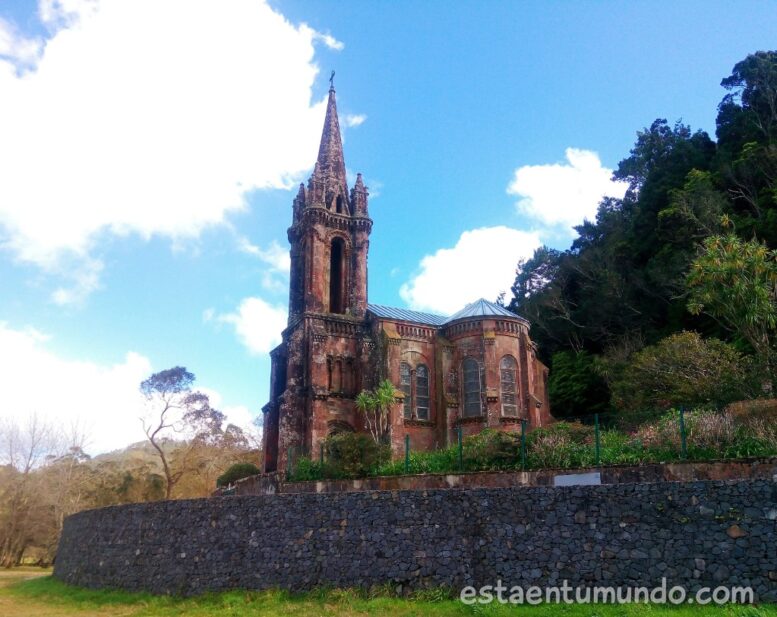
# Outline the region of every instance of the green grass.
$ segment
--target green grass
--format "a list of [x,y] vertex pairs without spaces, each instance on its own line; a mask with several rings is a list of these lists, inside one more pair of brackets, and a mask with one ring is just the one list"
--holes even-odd
[[282,591],[267,591],[261,592],[237,591],[183,598],[117,591],[97,591],[68,586],[48,576],[9,584],[0,591],[0,607],[7,616],[65,617],[98,616],[166,617],[171,616],[204,617],[209,616],[230,617],[283,615],[287,617],[310,617],[322,615],[367,616],[395,615],[400,616],[430,615],[439,617],[464,615],[549,617],[559,615],[570,617],[695,617],[708,615],[718,617],[777,617],[777,605],[750,606],[700,607],[696,606],[668,607],[652,605],[577,605],[503,606],[495,603],[485,606],[467,606],[455,600],[445,598],[442,592],[428,591],[409,598],[395,598],[385,589],[373,593],[351,590],[322,590],[301,594],[293,594]]

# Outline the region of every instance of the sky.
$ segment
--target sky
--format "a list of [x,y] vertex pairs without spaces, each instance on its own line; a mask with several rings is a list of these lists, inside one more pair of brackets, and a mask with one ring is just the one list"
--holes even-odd
[[725,93],[719,83],[745,55],[777,45],[777,1],[532,2],[253,0],[0,0],[0,366],[1,416],[23,423],[36,414],[64,431],[76,426],[88,434],[87,451],[95,455],[143,439],[139,417],[147,413],[137,385],[153,372],[181,364],[197,376],[196,383],[234,423],[249,428],[269,396],[269,350],[279,343],[288,301],[288,229],[296,186],[310,174],[320,138],[330,70],[334,70],[348,176],[361,172],[370,191],[370,214],[374,221],[369,258],[369,302],[449,314],[481,296],[493,300],[513,283],[516,264],[543,243],[564,250],[574,238],[574,226],[593,215],[602,196],[622,196],[624,186],[612,180],[612,171],[628,154],[638,131],[660,117],[714,134],[716,107]]

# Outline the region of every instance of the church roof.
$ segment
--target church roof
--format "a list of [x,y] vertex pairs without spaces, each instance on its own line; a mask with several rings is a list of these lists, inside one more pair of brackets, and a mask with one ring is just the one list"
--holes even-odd
[[448,323],[462,319],[482,317],[491,317],[495,316],[515,318],[523,320],[524,319],[504,307],[489,301],[482,298],[467,305],[462,309],[447,319],[445,323]]
[[368,304],[368,311],[378,317],[397,320],[436,326],[441,326],[447,321],[447,317],[438,315],[398,308],[372,304]]
[[469,304],[453,315],[449,317],[399,308],[372,304],[368,304],[368,311],[378,317],[383,318],[422,324],[436,326],[442,326],[461,319],[484,317],[507,317],[526,321],[521,317],[501,306],[482,298]]

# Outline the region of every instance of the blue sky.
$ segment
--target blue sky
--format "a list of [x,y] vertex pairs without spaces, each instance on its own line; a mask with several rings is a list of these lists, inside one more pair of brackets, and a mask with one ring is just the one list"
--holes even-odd
[[186,365],[236,422],[248,423],[266,401],[269,378],[268,350],[274,343],[287,299],[286,235],[296,183],[307,179],[319,139],[330,68],[338,71],[335,78],[348,173],[362,172],[371,191],[370,211],[375,223],[370,245],[369,286],[371,302],[449,313],[482,295],[492,298],[510,286],[514,263],[542,242],[566,249],[572,238],[571,226],[593,212],[600,195],[622,191],[608,176],[634,143],[636,132],[660,116],[713,132],[717,104],[725,93],[718,83],[747,53],[776,46],[777,2],[358,2],[261,0],[210,1],[0,0],[0,170],[0,282],[0,374],[7,394],[6,413],[22,418],[36,411],[60,423],[82,418],[94,452],[139,439],[135,387],[148,373],[178,364]]

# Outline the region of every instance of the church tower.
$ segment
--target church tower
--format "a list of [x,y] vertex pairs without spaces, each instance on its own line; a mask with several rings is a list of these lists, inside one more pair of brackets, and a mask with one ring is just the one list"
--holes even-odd
[[329,91],[326,115],[316,164],[307,185],[301,184],[293,205],[293,221],[288,233],[291,250],[289,317],[290,324],[307,312],[341,314],[364,318],[367,302],[367,255],[372,222],[368,216],[368,193],[359,173],[352,191],[348,190],[334,86]]
[[367,302],[367,258],[372,222],[368,215],[368,192],[359,173],[352,189],[348,189],[334,85],[329,90],[325,120],[317,160],[307,185],[301,184],[293,202],[292,223],[288,231],[291,262],[288,324],[281,344],[271,352],[272,365],[270,401],[264,408],[264,472],[283,471],[288,458],[316,452],[320,442],[331,432],[341,430],[359,430],[361,420],[356,414],[354,397],[365,384],[371,336],[366,322]]

